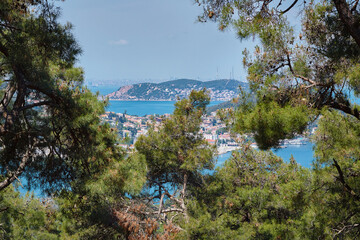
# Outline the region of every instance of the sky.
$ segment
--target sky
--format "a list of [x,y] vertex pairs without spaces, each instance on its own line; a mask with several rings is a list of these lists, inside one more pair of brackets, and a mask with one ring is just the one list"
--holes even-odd
[[77,65],[84,68],[86,82],[101,83],[115,83],[160,82],[175,79],[186,78],[202,80],[227,79],[231,77],[242,81],[246,81],[246,72],[242,65],[242,52],[245,47],[251,49],[255,46],[251,41],[241,42],[236,36],[235,31],[229,30],[221,33],[215,23],[197,23],[197,16],[201,14],[202,8],[194,4],[192,0],[67,0],[63,2],[58,2],[57,5],[62,8],[61,23],[70,22],[74,27],[73,32],[83,52],[78,61]]

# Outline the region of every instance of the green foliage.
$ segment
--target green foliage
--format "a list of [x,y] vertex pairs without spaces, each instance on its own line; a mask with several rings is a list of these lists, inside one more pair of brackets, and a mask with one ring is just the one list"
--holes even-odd
[[303,106],[295,107],[288,106],[282,107],[272,101],[268,103],[258,103],[255,107],[246,109],[240,109],[236,114],[236,122],[234,128],[237,132],[243,133],[250,132],[254,134],[254,138],[260,149],[267,149],[271,147],[278,146],[281,139],[289,138],[293,138],[295,133],[301,134],[305,129],[309,120],[307,109]]
[[11,186],[0,193],[0,203],[1,209],[0,216],[1,226],[0,239],[41,239],[45,240],[50,239],[60,239],[61,233],[61,227],[60,218],[58,218],[57,210],[55,204],[49,199],[41,201],[32,194],[27,193],[25,196],[22,196]]
[[[264,149],[278,145],[280,139],[293,137],[297,133],[301,133],[319,113],[318,128],[314,138],[316,159],[313,163],[314,167],[311,171],[311,182],[310,195],[306,195],[304,204],[298,202],[299,216],[290,216],[286,227],[276,222],[283,218],[279,214],[268,226],[267,218],[256,228],[252,228],[246,223],[240,224],[250,230],[239,233],[240,238],[258,238],[325,239],[329,238],[348,239],[358,238],[359,229],[358,225],[360,196],[359,179],[359,106],[353,102],[353,95],[358,96],[360,39],[358,20],[360,16],[358,3],[340,0],[304,3],[301,7],[295,5],[297,1],[285,8],[282,1],[239,1],[235,0],[225,1],[195,1],[204,7],[204,14],[200,17],[201,21],[211,20],[218,22],[221,30],[229,26],[235,27],[240,40],[252,36],[257,38],[262,45],[255,47],[253,55],[245,49],[243,62],[248,71],[248,79],[251,90],[257,95],[255,104],[245,101],[240,105],[237,111],[228,122],[233,123],[237,132],[253,134],[260,147]],[[286,15],[299,11],[302,18],[301,23],[287,22]],[[252,212],[258,209],[266,212],[267,207],[254,205],[250,208]],[[285,199],[292,199],[296,196],[294,192],[284,192]],[[231,218],[218,213],[220,221],[218,225]],[[301,182],[302,176],[296,176],[294,186]],[[285,175],[280,169],[275,172],[277,177]],[[279,183],[279,192],[287,187]],[[277,199],[279,204],[284,203],[283,199]],[[242,209],[247,205],[243,204],[238,208]],[[295,24],[297,28],[292,28],[290,24]],[[255,186],[249,190],[257,191]],[[291,209],[288,204],[284,209]],[[294,230],[293,225],[300,230]],[[226,229],[217,226],[217,229]]]
[[[255,47],[254,54],[250,55],[248,50],[244,50],[244,65],[248,70],[248,78],[251,88],[257,96],[257,102],[262,105],[264,97],[269,101],[270,99],[285,109],[290,105],[296,109],[302,104],[309,109],[308,114],[316,114],[316,110],[326,106],[340,110],[359,118],[358,110],[348,102],[349,89],[356,91],[357,72],[356,68],[359,57],[359,44],[356,34],[349,30],[348,22],[343,18],[338,18],[347,11],[348,4],[342,8],[337,7],[342,1],[325,2],[305,4],[302,14],[302,28],[295,33],[286,17],[288,11],[294,11],[298,9],[292,5],[288,8],[282,7],[282,2],[270,1],[217,1],[208,0],[204,1],[195,1],[204,6],[204,13],[199,19],[203,21],[210,20],[218,22],[221,27],[233,26],[238,32],[241,39],[251,36],[257,37],[262,44]],[[359,6],[355,4],[351,12],[355,20],[359,15],[355,10]],[[272,141],[275,147],[278,141]],[[293,128],[295,133],[299,128]],[[269,128],[274,127],[270,123]]]
[[126,158],[111,162],[100,174],[92,175],[92,179],[82,184],[77,183],[71,191],[63,191],[58,194],[56,199],[62,219],[64,228],[62,229],[62,233],[67,235],[71,239],[116,239],[125,236],[124,230],[119,224],[115,212],[124,207],[130,207],[130,201],[129,196],[137,196],[142,188],[146,180],[146,163],[144,159],[141,155],[132,155]]
[[350,239],[354,238],[358,235],[356,226],[354,227],[359,220],[359,196],[360,190],[358,184],[359,180],[359,132],[360,128],[359,121],[351,116],[345,116],[337,111],[329,110],[323,112],[321,119],[319,121],[319,127],[314,138],[316,142],[315,153],[317,158],[315,171],[317,184],[321,187],[322,197],[318,197],[319,207],[323,212],[320,216],[328,221],[327,225],[331,226],[336,236]]
[[214,165],[212,160],[213,152],[199,132],[200,128],[201,118],[204,113],[206,105],[209,103],[209,98],[204,91],[194,91],[190,94],[189,98],[176,102],[174,113],[171,118],[165,119],[159,129],[153,128],[149,130],[147,136],[141,136],[136,143],[135,146],[138,152],[145,156],[148,167],[148,177],[150,186],[157,182],[163,183],[168,182],[177,185],[183,183],[183,175],[187,173],[192,177],[197,178],[203,169],[212,169]]
[[[260,44],[252,55],[244,50],[244,61],[252,93],[241,92],[239,108],[234,113],[222,114],[235,132],[252,134],[262,150],[278,145],[280,140],[300,134],[319,113],[318,129],[314,137],[316,159],[312,169],[301,168],[292,157],[287,164],[270,152],[254,151],[246,144],[211,175],[205,173],[214,168],[214,148],[208,145],[199,132],[201,119],[210,100],[206,91],[193,91],[188,98],[177,102],[172,116],[153,126],[135,145],[137,152],[124,157],[124,152],[116,145],[119,141],[114,130],[99,120],[107,103],[100,101],[83,86],[83,69],[73,67],[80,50],[71,33],[71,26],[58,24],[59,11],[46,1],[5,0],[0,2],[0,61],[1,65],[0,80],[0,236],[4,239],[93,239],[139,238],[147,236],[169,238],[180,232],[176,237],[189,239],[357,239],[359,234],[360,208],[359,166],[360,142],[359,106],[351,102],[350,96],[359,94],[359,50],[360,42],[358,21],[360,8],[355,1],[352,6],[341,0],[304,5],[302,28],[296,34],[284,15],[294,6],[282,10],[282,2],[264,1],[215,1],[211,0],[195,1],[204,5],[204,14],[199,20],[218,20],[221,31],[230,25],[236,29],[240,38],[258,37]],[[57,192],[51,200],[41,202],[29,195],[21,196],[9,185],[21,176],[26,178],[28,187],[39,186],[47,192]],[[182,86],[198,82],[182,80]],[[150,85],[146,84],[138,89],[142,93]],[[252,95],[256,100],[250,101]]]
[[[164,119],[159,126],[155,125],[149,130],[146,136],[141,136],[135,144],[138,154],[145,157],[148,169],[147,174],[147,181],[146,188],[148,195],[152,196],[151,200],[160,199],[160,205],[156,207],[161,221],[167,224],[183,225],[183,220],[188,221],[187,204],[187,200],[190,196],[189,189],[195,186],[199,186],[203,185],[204,170],[211,170],[214,166],[214,148],[209,145],[203,138],[199,131],[201,120],[210,99],[206,91],[192,91],[188,99],[181,100],[176,103],[174,113],[170,118]],[[181,213],[185,217],[176,218],[172,220],[175,213]],[[169,216],[164,219],[165,216]]]
[[225,162],[223,167],[217,169],[214,175],[209,181],[206,188],[198,189],[195,200],[190,204],[189,211],[192,217],[186,231],[183,236],[190,239],[273,239],[277,238],[286,239],[302,239],[307,235],[303,234],[304,223],[303,219],[309,205],[309,198],[311,191],[311,177],[310,170],[300,167],[294,160],[290,163],[285,163],[279,158],[270,152],[255,151],[245,145],[240,152],[233,152],[231,158]]
[[323,111],[321,119],[319,121],[318,128],[314,139],[316,142],[316,155],[318,158],[320,164],[333,165],[332,159],[335,159],[339,161],[350,161],[351,165],[345,168],[352,167],[356,172],[359,169],[357,160],[360,153],[359,151],[360,141],[359,137],[360,129],[360,124],[358,120],[352,117],[343,115],[336,111]]
[[145,182],[146,178],[146,163],[144,157],[141,155],[135,155],[131,155],[124,160],[120,162],[116,162],[109,166],[106,171],[104,171],[102,175],[87,184],[87,187],[91,195],[92,194],[102,196],[102,195],[107,197],[107,201],[111,202],[115,202],[119,196],[125,195],[125,193],[135,195],[139,193],[143,186]]
[[100,123],[99,115],[103,113],[106,102],[98,101],[96,96],[83,86],[83,69],[73,67],[78,55],[81,51],[71,32],[71,25],[62,25],[58,23],[59,10],[47,1],[17,1],[2,1],[0,5],[1,13],[0,61],[2,65],[0,76],[1,81],[0,122],[0,170],[1,178],[0,189],[3,189],[21,175],[26,179],[27,187],[40,187],[48,193],[64,188],[74,188],[75,181],[81,185],[95,173],[100,173],[115,159],[121,159],[123,154],[122,150],[116,146],[117,136],[107,125]]
[[[107,124],[102,124],[99,115],[103,114],[107,101],[98,101],[98,95],[94,95],[83,85],[84,75],[83,69],[74,67],[76,59],[81,51],[72,34],[70,24],[62,25],[58,22],[59,10],[48,1],[5,0],[0,2],[0,61],[1,65],[0,82],[0,205],[9,210],[0,211],[4,237],[11,239],[112,239],[122,235],[122,231],[117,224],[113,209],[123,201],[126,193],[135,194],[139,192],[145,179],[146,168],[143,158],[130,157],[124,160],[124,151],[117,144],[119,140],[116,132]],[[18,179],[22,179],[28,189],[35,187],[52,196],[53,204],[49,210],[32,197],[23,198],[13,191],[11,184]]]

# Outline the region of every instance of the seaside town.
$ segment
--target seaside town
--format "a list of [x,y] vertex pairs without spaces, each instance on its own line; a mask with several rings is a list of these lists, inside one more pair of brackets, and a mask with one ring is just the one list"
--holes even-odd
[[228,101],[238,96],[238,90],[239,86],[247,87],[247,83],[246,83],[231,79],[223,80],[216,80],[205,82],[195,80],[183,79],[170,81],[157,84],[155,83],[143,83],[124,86],[113,92],[106,95],[110,100],[129,101],[175,101],[179,98],[186,98],[192,90],[201,90],[205,88],[207,89],[212,100],[213,101]]
[[[119,145],[129,150],[134,149],[134,144],[140,135],[145,135],[152,124],[160,125],[163,119],[170,117],[170,114],[158,115],[147,115],[142,117],[121,113],[107,112],[101,116],[102,120],[110,124],[110,127],[117,128],[119,135],[125,140]],[[218,153],[220,155],[237,149],[239,145],[235,139],[241,136],[239,135],[234,137],[228,130],[225,123],[223,122],[217,117],[216,112],[214,112],[209,115],[204,116],[201,126],[200,132],[208,143],[212,145],[216,144]],[[293,139],[286,139],[282,141],[279,147],[281,148],[285,148],[289,145],[305,145],[309,140],[304,136],[300,135]],[[307,136],[313,134],[317,127],[312,127],[305,135]],[[252,143],[250,147],[257,148],[256,143]]]

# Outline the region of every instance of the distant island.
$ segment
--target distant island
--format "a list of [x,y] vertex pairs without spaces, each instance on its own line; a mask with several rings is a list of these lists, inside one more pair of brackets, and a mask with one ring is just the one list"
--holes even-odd
[[187,79],[180,79],[159,83],[143,83],[124,86],[120,88],[116,91],[107,95],[106,95],[111,100],[136,101],[175,101],[178,97],[181,99],[188,97],[192,89],[199,90],[205,88],[210,91],[210,96],[212,101],[228,101],[238,96],[240,86],[247,89],[248,85],[247,83],[231,79],[225,79],[209,81],[202,81]]

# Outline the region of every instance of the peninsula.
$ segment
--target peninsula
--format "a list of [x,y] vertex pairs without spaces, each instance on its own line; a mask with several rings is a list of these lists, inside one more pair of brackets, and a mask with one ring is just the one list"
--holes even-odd
[[110,100],[137,101],[174,101],[179,98],[181,99],[185,98],[190,94],[191,90],[200,90],[204,88],[208,89],[210,92],[211,101],[228,101],[238,96],[239,91],[239,87],[248,88],[248,84],[247,83],[231,79],[227,79],[208,81],[202,81],[187,79],[180,79],[159,83],[143,83],[124,86],[120,88],[116,91],[107,95]]

